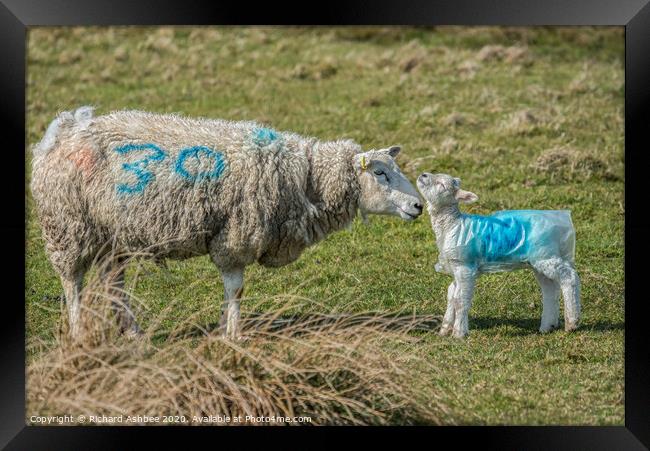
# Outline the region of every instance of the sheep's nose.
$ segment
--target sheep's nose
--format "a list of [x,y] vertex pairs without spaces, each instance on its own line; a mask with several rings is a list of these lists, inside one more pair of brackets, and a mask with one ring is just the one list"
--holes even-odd
[[423,208],[423,206],[419,203],[415,203],[414,206],[419,212],[420,213],[422,212]]

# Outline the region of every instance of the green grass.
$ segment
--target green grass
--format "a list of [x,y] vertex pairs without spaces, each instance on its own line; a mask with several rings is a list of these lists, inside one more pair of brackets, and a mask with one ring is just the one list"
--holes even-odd
[[[470,316],[470,336],[464,342],[427,333],[411,352],[434,360],[446,370],[432,375],[460,422],[499,424],[624,424],[624,271],[623,267],[624,41],[622,28],[283,28],[33,28],[29,34],[28,77],[28,143],[38,142],[55,113],[85,104],[97,105],[98,113],[128,108],[239,120],[257,119],[274,127],[326,139],[353,138],[367,148],[399,144],[404,148],[398,161],[411,180],[423,171],[446,172],[462,178],[463,186],[482,198],[466,211],[484,213],[497,209],[571,209],[577,232],[577,267],[582,279],[583,323],[577,333],[538,334],[542,295],[529,271],[489,275],[480,279]],[[287,293],[315,300],[308,310],[329,312],[406,310],[418,314],[443,314],[449,278],[432,270],[438,254],[427,216],[410,224],[395,218],[372,217],[369,227],[356,220],[351,229],[330,236],[289,266],[273,270],[251,265],[246,272],[246,294],[273,310]],[[168,271],[149,263],[133,289],[152,315],[173,301],[176,315],[183,315],[212,306],[206,324],[217,322],[222,290],[219,274],[206,256],[182,262],[170,262]],[[26,290],[28,336],[51,340],[58,330],[60,284],[44,253],[40,231],[28,197]],[[553,151],[565,159],[562,166],[553,165]],[[485,46],[503,46],[491,53]]]

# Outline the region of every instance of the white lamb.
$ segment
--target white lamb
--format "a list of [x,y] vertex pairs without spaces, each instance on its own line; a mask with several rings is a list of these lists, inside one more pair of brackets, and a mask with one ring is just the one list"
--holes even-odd
[[548,332],[558,326],[560,289],[564,298],[565,314],[565,331],[571,331],[577,328],[580,317],[580,280],[575,268],[575,232],[569,211],[534,210],[500,211],[488,216],[462,214],[457,206],[459,202],[470,203],[479,199],[474,193],[460,189],[460,180],[449,175],[424,173],[417,179],[417,187],[426,201],[439,253],[439,260],[435,267],[436,271],[452,275],[454,279],[448,289],[448,302],[440,332],[444,336],[452,332],[454,337],[464,337],[468,332],[468,312],[471,306],[476,279],[481,273],[513,270],[524,267],[531,267],[543,293],[543,310],[539,332]]

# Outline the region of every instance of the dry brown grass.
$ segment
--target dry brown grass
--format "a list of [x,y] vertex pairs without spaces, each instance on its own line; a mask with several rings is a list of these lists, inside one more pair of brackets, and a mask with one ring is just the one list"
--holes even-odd
[[508,133],[524,135],[525,134],[534,132],[540,125],[542,121],[538,113],[528,109],[522,109],[524,110],[519,110],[511,114],[505,122],[501,124],[501,129]]
[[[299,309],[299,298],[287,303],[286,308],[271,314],[243,315],[243,341],[231,341],[221,338],[216,329],[200,324],[203,311],[195,312],[186,318],[178,318],[173,328],[162,327],[171,319],[162,314],[149,320],[143,336],[130,339],[119,334],[109,300],[117,291],[109,278],[102,280],[94,275],[83,292],[83,331],[81,340],[70,340],[65,322],[61,324],[59,336],[53,343],[32,341],[28,348],[32,357],[27,369],[27,419],[32,415],[115,416],[153,416],[184,415],[190,425],[195,417],[242,417],[244,424],[249,417],[310,417],[312,424],[426,424],[453,423],[434,388],[426,385],[435,367],[429,362],[415,358],[409,350],[418,340],[413,329],[428,328],[434,318],[410,318],[406,315],[381,315],[373,314],[338,316],[319,315],[287,316],[287,312]],[[201,424],[235,424],[206,421]]]
[[582,181],[594,178],[594,179],[617,180],[618,178],[607,163],[601,159],[593,155],[586,152],[567,147],[558,147],[549,149],[540,154],[536,161],[532,164],[532,168],[538,172],[546,174],[554,181]]

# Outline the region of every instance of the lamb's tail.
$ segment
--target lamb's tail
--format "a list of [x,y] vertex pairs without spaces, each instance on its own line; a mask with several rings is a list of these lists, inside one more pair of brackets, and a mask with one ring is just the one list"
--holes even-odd
[[574,225],[571,216],[571,211],[565,210],[562,212],[564,213],[569,226],[567,233],[566,241],[567,247],[567,257],[571,263],[575,264],[575,257],[576,237],[576,233]]
[[60,132],[63,128],[71,126],[75,124],[86,122],[92,119],[94,107],[89,106],[82,106],[73,112],[67,111],[62,112],[50,123],[42,140],[32,149],[35,156],[40,156],[45,155],[55,148]]

